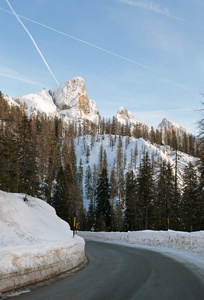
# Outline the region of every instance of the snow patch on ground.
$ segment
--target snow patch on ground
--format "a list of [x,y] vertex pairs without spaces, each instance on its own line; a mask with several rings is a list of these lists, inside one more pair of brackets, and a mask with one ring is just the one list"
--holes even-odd
[[143,230],[145,231],[125,232],[90,232],[86,231],[78,233],[85,238],[92,238],[100,240],[111,241],[127,242],[130,244],[135,244],[153,246],[170,248],[185,251],[189,251],[197,253],[204,255],[204,231],[188,233],[189,232],[178,232],[170,230],[168,231],[161,231]]
[[0,191],[0,293],[9,290],[37,281],[43,280],[71,269],[77,266],[85,260],[85,252],[84,248],[85,244],[83,238],[76,236],[73,239],[73,234],[68,223],[60,219],[53,208],[45,202],[39,199],[27,196],[27,201],[24,201],[25,195],[21,194],[17,194],[7,193]]

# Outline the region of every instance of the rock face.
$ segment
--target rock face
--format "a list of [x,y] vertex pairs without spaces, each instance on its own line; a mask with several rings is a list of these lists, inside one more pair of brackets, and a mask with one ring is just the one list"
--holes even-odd
[[116,116],[117,121],[122,124],[125,125],[128,123],[129,126],[135,126],[136,124],[140,124],[146,126],[145,123],[140,120],[135,120],[135,119],[132,113],[124,108],[125,107],[121,106],[118,111],[117,115]]
[[184,126],[171,122],[173,121],[168,120],[165,118],[163,118],[162,122],[159,124],[157,128],[159,129],[166,130],[164,129],[169,130],[174,130],[177,135],[178,133],[178,135],[183,133],[186,132],[186,128]]
[[99,114],[96,103],[94,100],[89,99],[85,88],[85,84],[84,79],[80,77],[76,77],[54,89],[48,90],[49,89],[44,89],[38,93],[34,94],[30,94],[20,97],[19,100],[27,104],[28,108],[32,108],[38,111],[46,113],[47,115],[51,115],[61,117],[66,121],[75,120],[88,120],[95,123],[99,123]]
[[120,123],[125,125],[126,123],[131,124],[136,124],[136,121],[133,116],[131,112],[127,110],[122,106],[121,106],[118,111],[117,115],[116,116],[117,121],[120,122]]

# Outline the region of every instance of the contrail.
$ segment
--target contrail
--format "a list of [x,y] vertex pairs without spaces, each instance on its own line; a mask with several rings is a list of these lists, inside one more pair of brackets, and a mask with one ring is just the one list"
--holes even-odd
[[[132,63],[149,70],[157,73],[161,73],[160,72],[156,70],[145,65],[139,63],[133,60],[120,55],[106,49],[98,46],[94,44],[88,42],[73,36],[58,30],[46,25],[33,20],[19,15],[18,17],[22,18],[29,21],[46,28],[60,34],[68,37],[77,41],[85,44],[90,46],[107,53],[122,59]],[[9,13],[11,13],[11,12],[6,10],[2,8],[0,8],[0,9]]]
[[12,75],[1,73],[0,72],[0,76],[3,77],[15,79],[20,81],[24,81],[22,82],[27,83],[37,85],[42,87],[42,84],[28,79],[23,78],[23,77]]
[[58,85],[59,87],[59,82],[57,80],[55,76],[51,70],[49,66],[41,52],[36,43],[34,39],[23,23],[18,16],[10,4],[8,0],[6,0],[6,1],[14,15],[15,15],[17,19],[23,27],[31,39],[38,52],[43,60],[46,66],[53,77]]

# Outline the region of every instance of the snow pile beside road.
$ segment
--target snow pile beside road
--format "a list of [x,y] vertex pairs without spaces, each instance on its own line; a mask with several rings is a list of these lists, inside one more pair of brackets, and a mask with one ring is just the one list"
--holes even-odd
[[21,286],[46,279],[76,267],[85,260],[85,243],[83,238],[76,236],[74,239],[69,224],[59,218],[53,208],[45,202],[39,199],[28,196],[26,201],[24,201],[25,195],[8,193],[0,191],[0,292],[12,290]]
[[167,231],[158,231],[144,230],[146,231],[124,232],[80,232],[79,235],[85,238],[101,240],[112,241],[126,242],[131,244],[135,244],[153,246],[163,247],[176,249],[178,250],[189,251],[197,253],[204,255],[204,231],[188,233],[187,232]]

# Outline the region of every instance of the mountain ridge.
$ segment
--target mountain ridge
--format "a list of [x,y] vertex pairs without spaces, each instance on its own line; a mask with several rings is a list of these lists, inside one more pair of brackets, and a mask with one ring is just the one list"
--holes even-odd
[[[28,110],[34,109],[35,110],[46,114],[53,117],[59,117],[64,119],[64,121],[68,122],[72,120],[76,120],[79,122],[85,120],[98,124],[101,117],[97,107],[97,102],[89,98],[86,91],[85,82],[82,77],[75,77],[70,80],[53,89],[49,89],[45,88],[37,93],[33,93],[27,94],[17,98],[8,97],[6,98],[10,104],[14,104],[15,100],[18,104],[19,102],[24,103],[28,106]],[[139,120],[135,120],[133,114],[122,106],[121,106],[118,111],[115,117],[118,122],[123,125],[127,124],[131,127],[134,127],[138,124],[144,125],[148,127],[143,121]],[[187,131],[184,126],[177,124],[164,118],[159,124],[157,128],[158,130],[163,129],[172,130],[172,129],[179,133]]]

